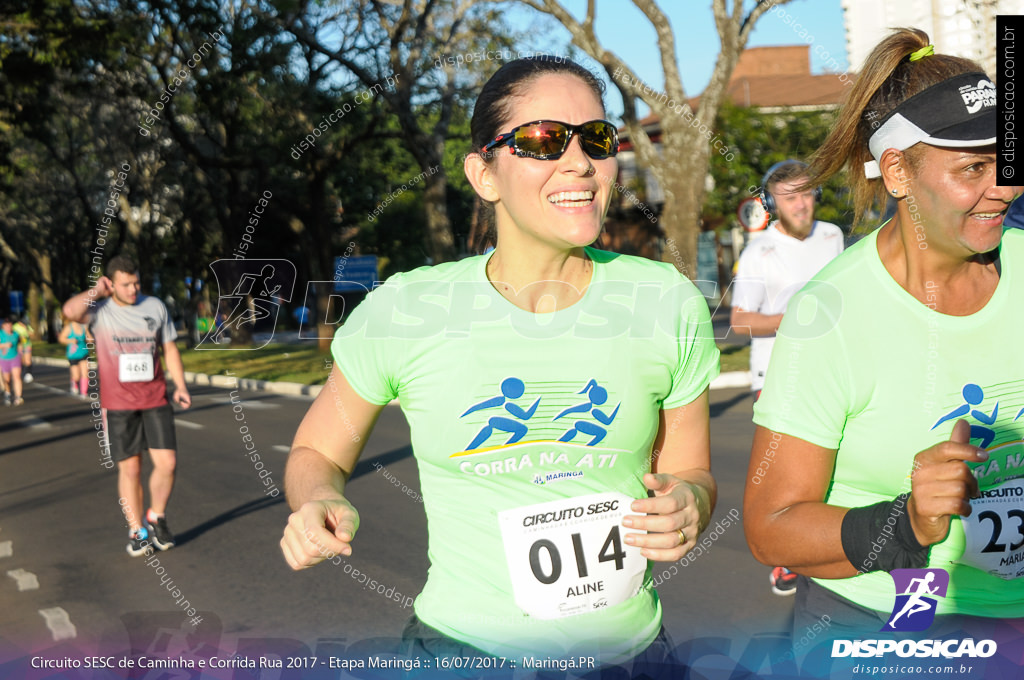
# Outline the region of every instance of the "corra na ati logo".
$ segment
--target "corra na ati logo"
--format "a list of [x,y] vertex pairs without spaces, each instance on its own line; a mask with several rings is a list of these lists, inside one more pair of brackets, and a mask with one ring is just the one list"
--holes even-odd
[[891,616],[881,631],[923,631],[929,628],[934,621],[938,599],[946,596],[949,583],[949,575],[944,569],[897,569],[890,572],[896,586],[896,598]]

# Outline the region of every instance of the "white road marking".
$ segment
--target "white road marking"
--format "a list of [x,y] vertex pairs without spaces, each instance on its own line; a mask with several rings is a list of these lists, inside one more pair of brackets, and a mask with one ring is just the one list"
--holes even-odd
[[231,406],[239,405],[246,410],[252,409],[257,410],[277,409],[281,407],[279,404],[263,400],[247,399],[239,399],[233,402],[228,398],[217,398],[210,401]]
[[36,575],[23,569],[8,570],[6,574],[17,582],[19,591],[31,590],[35,590],[39,588],[39,584]]
[[7,557],[11,557],[13,554],[13,542],[10,540],[0,542],[0,558]]
[[80,400],[89,401],[91,400],[85,395],[80,395],[72,393],[66,389],[61,389],[57,388],[37,382],[33,382],[34,387],[43,389],[50,392]]
[[53,428],[53,425],[44,420],[34,416],[23,416],[16,419],[16,421],[23,426],[33,430],[48,430]]
[[43,616],[47,626],[51,631],[54,641],[77,638],[77,629],[70,620],[68,613],[61,606],[38,610],[39,614]]
[[201,424],[178,418],[176,417],[174,421],[176,425],[180,425],[188,429],[202,429],[205,427]]

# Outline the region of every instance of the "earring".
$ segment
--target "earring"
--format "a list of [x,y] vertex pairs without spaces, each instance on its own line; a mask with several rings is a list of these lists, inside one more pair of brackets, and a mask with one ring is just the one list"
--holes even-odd
[[891,191],[894,197],[895,196],[897,195],[897,191],[899,191],[895,188],[894,187]]

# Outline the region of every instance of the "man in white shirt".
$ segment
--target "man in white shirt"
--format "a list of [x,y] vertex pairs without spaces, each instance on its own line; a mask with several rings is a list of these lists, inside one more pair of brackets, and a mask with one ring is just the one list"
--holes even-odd
[[843,233],[835,224],[814,220],[814,211],[818,190],[810,189],[800,192],[795,189],[807,180],[805,163],[790,160],[774,165],[766,175],[763,184],[766,203],[775,205],[768,211],[778,218],[748,244],[740,256],[737,276],[733,284],[731,322],[734,332],[752,335],[750,365],[753,391],[760,392],[777,330],[790,298],[843,250]]
[[[751,241],[741,254],[736,278],[733,284],[731,323],[733,332],[751,335],[750,365],[752,389],[756,399],[760,394],[776,334],[789,300],[830,261],[842,252],[844,245],[843,233],[837,225],[813,219],[815,205],[820,196],[820,188],[796,190],[807,181],[806,164],[795,160],[788,160],[772,165],[762,180],[762,200],[767,211],[777,218],[758,236]],[[781,596],[795,593],[796,575],[782,567],[776,567],[771,574],[772,591]]]

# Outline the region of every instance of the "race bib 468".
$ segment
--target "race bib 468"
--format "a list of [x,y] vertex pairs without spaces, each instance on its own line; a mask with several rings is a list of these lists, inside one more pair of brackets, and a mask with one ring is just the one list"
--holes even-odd
[[154,363],[152,354],[142,353],[137,353],[133,354],[118,354],[119,364],[118,380],[123,383],[130,382],[148,382],[153,380],[154,376]]

